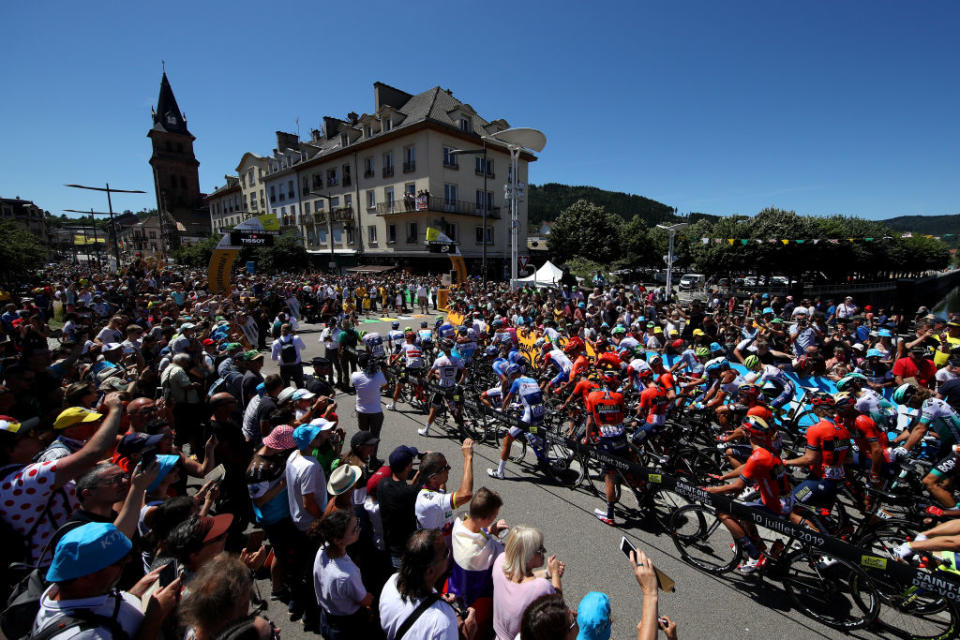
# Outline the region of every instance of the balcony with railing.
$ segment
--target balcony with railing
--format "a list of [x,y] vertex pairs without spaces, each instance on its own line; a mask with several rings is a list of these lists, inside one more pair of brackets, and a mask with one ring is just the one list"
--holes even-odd
[[[415,213],[446,213],[482,217],[484,212],[482,207],[473,202],[449,200],[441,196],[422,196],[416,197],[412,196],[388,202],[378,203],[376,207],[376,214],[382,216]],[[490,207],[486,215],[491,218],[500,218],[500,207]]]
[[354,211],[352,206],[350,207],[342,207],[334,208],[331,212],[331,220],[341,222],[354,222]]

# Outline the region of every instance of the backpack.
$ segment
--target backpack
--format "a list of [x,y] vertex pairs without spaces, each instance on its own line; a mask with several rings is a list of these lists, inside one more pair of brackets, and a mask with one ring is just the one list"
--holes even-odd
[[[33,615],[28,624],[26,633],[19,636],[6,635],[11,640],[48,640],[71,628],[79,627],[81,631],[90,630],[100,627],[108,628],[112,640],[129,640],[129,636],[118,621],[119,610],[123,599],[119,592],[114,594],[115,602],[113,614],[109,617],[98,615],[86,610],[81,609],[56,617],[41,630],[33,631],[33,620],[40,607],[40,599],[44,590],[40,590],[33,602],[34,608]],[[23,607],[18,613],[24,617],[20,620],[26,620],[29,613],[27,609]],[[3,612],[4,617],[8,611]]]
[[285,364],[291,364],[296,363],[298,355],[297,349],[293,337],[288,341],[283,341],[281,338],[281,345],[280,352],[281,362]]

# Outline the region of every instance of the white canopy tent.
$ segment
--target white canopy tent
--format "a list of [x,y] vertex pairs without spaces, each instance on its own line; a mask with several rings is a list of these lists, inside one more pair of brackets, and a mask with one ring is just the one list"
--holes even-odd
[[538,269],[535,273],[530,276],[518,279],[518,282],[525,283],[530,283],[539,286],[559,286],[564,272],[548,260],[545,264]]

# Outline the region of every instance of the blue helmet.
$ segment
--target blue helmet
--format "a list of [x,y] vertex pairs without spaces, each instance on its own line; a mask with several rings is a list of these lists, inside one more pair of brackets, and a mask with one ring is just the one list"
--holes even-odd
[[526,359],[524,355],[519,351],[511,351],[508,358],[511,363],[517,364],[526,363]]
[[399,329],[400,325],[401,324],[397,321],[393,321],[391,325],[392,329],[397,330]]
[[510,378],[520,375],[524,371],[521,365],[515,363],[507,366],[505,370],[505,375]]
[[494,345],[488,345],[485,349],[485,354],[489,356],[496,356],[498,352],[497,347]]
[[719,357],[708,361],[705,365],[705,369],[707,373],[719,373],[729,368],[729,361],[725,358]]

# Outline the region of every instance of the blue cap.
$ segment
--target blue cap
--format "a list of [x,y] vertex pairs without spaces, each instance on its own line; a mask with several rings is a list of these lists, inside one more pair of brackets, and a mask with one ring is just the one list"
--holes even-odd
[[50,582],[61,582],[92,574],[118,562],[132,550],[132,543],[124,534],[111,523],[88,523],[73,529],[66,533],[57,544],[52,562],[46,574],[46,580]]
[[419,451],[415,448],[402,445],[394,449],[389,456],[388,460],[391,470],[395,472],[399,472],[406,468],[411,463],[415,457],[419,455]]
[[158,488],[164,479],[179,461],[181,457],[171,454],[159,455],[156,458],[159,468],[158,474],[151,484],[147,487],[147,493],[154,491]]
[[711,352],[722,351],[723,351],[723,347],[717,342],[712,342],[709,346]]
[[772,307],[764,307],[762,311],[762,314],[766,314],[770,313],[771,314],[775,313]]
[[298,449],[303,450],[307,448],[320,433],[332,429],[335,424],[322,418],[312,420],[309,424],[299,426],[293,430],[293,438],[297,445]]
[[577,640],[608,640],[611,635],[611,614],[610,599],[606,594],[598,592],[590,592],[583,597],[577,608],[577,620],[579,628]]
[[892,337],[892,334],[890,330],[885,328],[880,328],[876,334],[880,337]]

